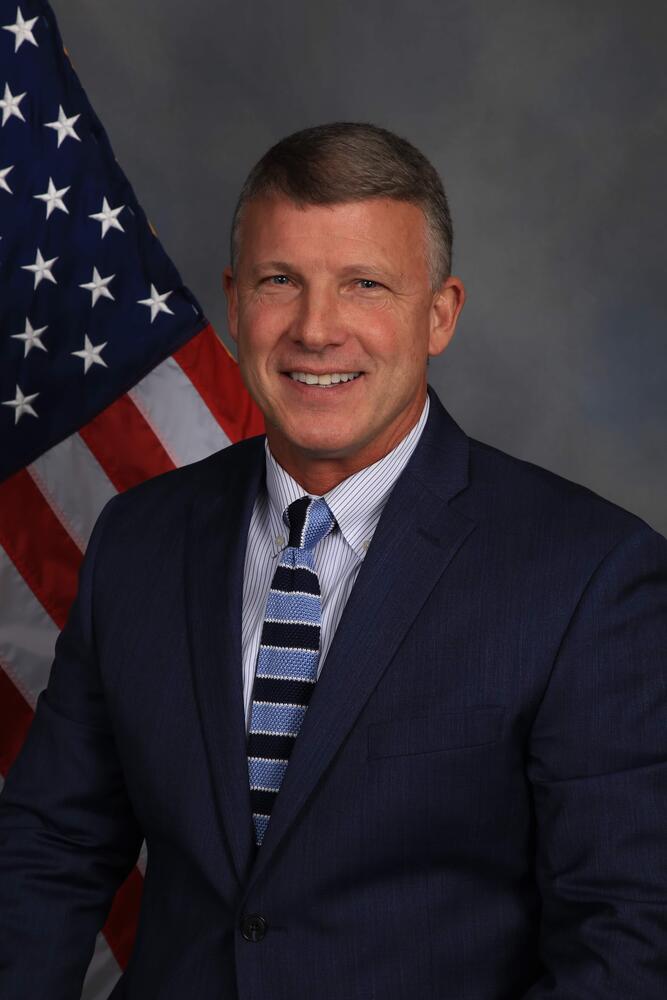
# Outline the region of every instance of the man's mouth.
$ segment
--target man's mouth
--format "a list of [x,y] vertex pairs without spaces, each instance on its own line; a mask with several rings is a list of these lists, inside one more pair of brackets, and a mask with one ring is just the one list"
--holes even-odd
[[363,373],[360,372],[328,372],[320,374],[302,372],[298,371],[288,371],[284,373],[295,381],[311,386],[328,387],[355,380]]

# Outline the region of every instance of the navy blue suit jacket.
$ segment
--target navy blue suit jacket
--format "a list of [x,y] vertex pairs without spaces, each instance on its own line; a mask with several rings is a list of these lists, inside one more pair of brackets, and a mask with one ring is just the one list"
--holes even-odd
[[0,808],[0,996],[5,1000],[73,1000],[113,895],[147,838],[148,864],[136,947],[128,969],[112,994],[114,1000],[302,1000],[664,1000],[667,980],[667,766],[666,761],[667,543],[641,521],[584,489],[466,437],[431,392],[431,411],[422,438],[387,503],[318,681],[261,849],[253,852],[241,679],[241,610],[244,552],[251,511],[264,472],[263,438],[254,438],[115,498],[103,512],[88,548],[78,595],[24,749],[8,777]]

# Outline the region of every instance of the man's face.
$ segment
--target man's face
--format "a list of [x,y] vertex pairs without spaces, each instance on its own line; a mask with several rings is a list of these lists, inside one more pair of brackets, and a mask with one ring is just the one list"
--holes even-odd
[[435,293],[430,286],[424,214],[417,206],[391,199],[376,199],[326,206],[299,207],[284,198],[257,199],[246,205],[241,225],[239,258],[235,275],[225,272],[230,332],[238,346],[239,365],[246,385],[265,416],[268,441],[275,458],[299,481],[339,481],[386,455],[416,423],[425,400],[427,357],[442,352],[451,338],[463,300],[463,286],[452,277]]

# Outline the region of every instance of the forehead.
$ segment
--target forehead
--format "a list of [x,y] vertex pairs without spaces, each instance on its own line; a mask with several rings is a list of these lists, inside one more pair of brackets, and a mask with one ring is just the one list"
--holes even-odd
[[283,197],[263,197],[249,201],[243,211],[240,227],[240,261],[254,264],[263,259],[284,259],[288,257],[298,259],[361,257],[384,258],[387,262],[396,263],[426,258],[426,219],[420,207],[411,203],[388,198],[376,198],[330,205],[299,205]]

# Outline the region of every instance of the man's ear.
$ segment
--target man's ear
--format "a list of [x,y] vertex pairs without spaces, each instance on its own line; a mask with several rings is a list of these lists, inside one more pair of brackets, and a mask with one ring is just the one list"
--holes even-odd
[[464,304],[466,295],[462,280],[450,275],[443,283],[434,295],[431,310],[431,322],[428,352],[430,356],[435,356],[443,352],[450,342],[454,334],[458,318]]
[[234,341],[238,343],[238,296],[237,287],[231,267],[227,266],[223,272],[223,286],[227,304],[227,316],[229,333]]

